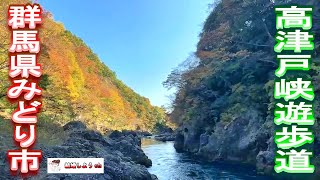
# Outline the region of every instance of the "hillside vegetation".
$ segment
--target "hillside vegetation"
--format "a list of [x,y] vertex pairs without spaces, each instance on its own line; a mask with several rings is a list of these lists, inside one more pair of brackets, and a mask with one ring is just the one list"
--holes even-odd
[[[315,36],[315,48],[311,68],[308,75],[313,80],[315,95],[314,110],[316,119],[319,119],[319,81],[320,77],[319,54],[319,27],[320,5],[319,1],[295,0],[282,0],[273,2],[269,0],[222,0],[216,2],[215,7],[210,14],[204,25],[197,48],[196,56],[200,61],[197,66],[183,67],[177,67],[169,76],[164,85],[169,88],[176,87],[178,91],[172,105],[171,119],[179,125],[179,131],[175,145],[177,150],[190,152],[203,156],[207,160],[221,160],[245,162],[255,164],[259,171],[267,173],[273,170],[275,146],[273,142],[274,127],[273,119],[274,107],[273,88],[275,76],[274,72],[278,66],[273,48],[275,43],[274,38],[276,31],[274,6],[284,4],[302,4],[314,5],[313,32]],[[319,120],[314,126],[315,142],[314,146],[315,160],[319,158],[318,142],[319,138]]]
[[[100,130],[105,129],[138,129],[151,131],[156,123],[163,123],[165,119],[165,114],[163,109],[151,105],[148,99],[139,95],[117,78],[115,73],[107,67],[89,47],[80,39],[64,28],[63,24],[54,21],[50,13],[45,12],[44,17],[44,22],[40,30],[41,46],[41,52],[39,60],[43,67],[43,73],[40,85],[43,90],[43,108],[40,117],[40,121],[45,122],[54,122],[60,124],[64,124],[74,119],[79,119],[85,122],[90,127],[95,128]],[[6,91],[10,84],[8,77],[8,49],[10,37],[10,33],[7,27],[7,11],[9,4],[25,4],[29,2],[28,0],[1,0],[0,5],[0,69],[1,67],[0,76],[0,105],[2,117],[9,118],[13,109],[18,106],[15,104],[10,104],[6,98]]]

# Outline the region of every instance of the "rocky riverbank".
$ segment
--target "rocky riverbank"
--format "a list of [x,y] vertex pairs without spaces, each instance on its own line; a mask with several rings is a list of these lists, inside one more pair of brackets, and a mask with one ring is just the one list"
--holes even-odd
[[273,171],[275,146],[272,138],[273,127],[272,125],[273,121],[264,121],[262,117],[256,110],[252,109],[227,125],[222,122],[218,122],[211,132],[202,132],[193,126],[186,124],[177,131],[177,137],[175,141],[175,147],[178,152],[189,152],[209,161],[214,161],[218,160],[245,163],[251,164],[256,166],[259,173],[264,174],[271,174]]
[[[141,148],[141,139],[137,136],[131,133],[126,133],[116,132],[112,133],[108,136],[104,136],[100,133],[88,129],[82,122],[74,121],[64,125],[64,130],[66,134],[66,139],[62,145],[50,147],[46,147],[39,144],[38,146],[43,150],[43,158],[38,175],[30,178],[31,179],[96,179],[119,180],[154,180],[158,178],[154,175],[150,174],[146,168],[152,165],[152,163],[144,153]],[[54,174],[47,174],[47,158],[51,158],[55,157],[68,158],[82,158],[86,157],[95,158],[104,158],[104,174],[86,175]],[[9,167],[5,156],[5,152],[1,152],[1,164],[2,165],[0,172],[0,179],[16,179],[9,175]]]
[[154,136],[155,140],[156,140],[164,142],[169,141],[174,141],[175,139],[175,134],[173,133],[165,133],[163,134],[156,135]]
[[[265,175],[272,176],[276,179],[301,179],[302,177],[290,174],[284,175],[285,174],[279,175],[274,172],[274,161],[276,149],[276,146],[272,135],[274,131],[273,120],[269,118],[264,122],[262,116],[255,110],[253,109],[245,113],[240,117],[236,119],[227,126],[224,126],[223,123],[218,122],[211,132],[199,133],[199,130],[194,126],[186,124],[178,129],[174,146],[177,152],[187,152],[192,154],[204,161],[215,162],[213,161],[222,162],[228,162],[240,167],[242,163],[256,168],[256,173],[259,175]],[[304,175],[303,178],[310,179],[320,179],[319,164],[319,151],[315,148],[315,156],[312,160],[312,164],[316,166],[315,174]],[[319,136],[315,136],[315,141],[314,148],[319,146]]]
[[163,126],[158,126],[156,129],[156,136],[155,134],[154,139],[160,141],[164,142],[169,141],[174,141],[176,136],[176,135],[175,131],[171,128],[167,126],[165,126],[161,125]]

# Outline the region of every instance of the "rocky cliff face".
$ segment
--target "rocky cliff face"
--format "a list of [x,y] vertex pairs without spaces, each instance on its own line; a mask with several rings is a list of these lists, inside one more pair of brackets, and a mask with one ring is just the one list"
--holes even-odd
[[[178,135],[175,142],[175,148],[180,152],[190,152],[198,156],[203,159],[211,161],[219,160],[226,161],[234,161],[244,163],[248,163],[253,165],[257,165],[258,170],[262,173],[270,173],[273,169],[273,162],[275,146],[273,142],[273,129],[272,125],[273,121],[266,121],[262,115],[254,109],[250,109],[244,113],[227,125],[218,122],[211,133],[205,132],[201,134],[191,126],[184,124],[182,130],[178,130]],[[189,131],[185,132],[186,128]]]
[[[103,136],[98,132],[87,129],[86,125],[78,121],[72,121],[64,126],[64,129],[66,137],[65,141],[60,145],[53,146],[49,147],[41,144],[36,145],[43,151],[43,158],[39,172],[37,176],[30,177],[30,179],[96,179],[119,180],[133,180],[131,179],[152,180],[157,179],[156,177],[148,172],[146,167],[153,165],[151,161],[143,152],[140,146],[141,139],[133,134],[125,134],[120,132],[118,137],[112,137]],[[104,174],[87,175],[89,174],[82,175],[60,174],[47,174],[47,157],[80,158],[104,158]],[[13,176],[10,176],[8,163],[6,160],[5,152],[1,151],[1,160],[0,179],[17,179]]]
[[[259,173],[271,174],[273,170],[275,153],[273,115],[274,109],[273,88],[274,72],[277,67],[275,55],[273,51],[275,30],[274,3],[268,0],[249,1],[235,0],[223,0],[219,2],[206,20],[196,54],[200,61],[199,65],[186,70],[178,67],[168,78],[164,85],[179,87],[173,106],[174,110],[171,114],[171,119],[179,124],[175,144],[175,148],[180,152],[190,152],[209,161],[219,160],[249,163],[256,166]],[[315,38],[315,50],[310,75],[314,81],[316,98],[315,103],[315,116],[319,119],[319,51],[319,40]],[[314,5],[314,21],[313,32],[317,38],[320,32],[319,25],[320,5],[318,1],[276,1],[277,4],[293,3]],[[319,166],[319,154],[318,147],[319,126],[317,122],[313,130],[316,137],[314,148],[315,157],[313,163]]]

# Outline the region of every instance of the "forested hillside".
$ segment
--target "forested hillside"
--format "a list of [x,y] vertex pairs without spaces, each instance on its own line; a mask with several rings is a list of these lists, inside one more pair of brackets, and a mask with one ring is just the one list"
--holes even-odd
[[[200,59],[199,65],[185,69],[185,67],[177,67],[169,76],[164,85],[170,88],[174,87],[178,88],[172,108],[171,119],[179,124],[179,131],[175,146],[177,150],[191,152],[201,156],[208,160],[221,160],[245,162],[255,164],[259,172],[268,173],[273,172],[274,154],[275,146],[273,142],[274,127],[273,123],[274,103],[273,95],[274,71],[278,66],[273,48],[275,44],[274,38],[276,30],[274,6],[282,4],[307,4],[315,6],[314,12],[313,29],[315,36],[315,48],[312,65],[309,75],[313,80],[316,98],[314,106],[316,119],[319,119],[319,84],[320,74],[319,55],[320,15],[319,11],[320,5],[318,0],[311,1],[303,0],[282,0],[273,2],[269,0],[222,0],[216,3],[215,7],[205,22],[197,48],[196,56]],[[314,126],[315,139],[314,151],[316,156],[313,160],[318,164],[319,152],[318,147],[319,127],[317,122]]]
[[[107,67],[89,47],[80,39],[64,28],[62,23],[55,22],[49,12],[44,12],[44,21],[40,31],[41,49],[41,53],[39,60],[42,65],[44,71],[41,79],[40,86],[43,90],[43,107],[40,118],[41,121],[48,121],[63,124],[74,119],[79,119],[84,121],[91,127],[99,129],[105,128],[110,129],[139,129],[151,131],[157,122],[162,123],[165,118],[165,114],[162,108],[152,106],[147,98],[143,97],[136,93],[117,78],[115,73]],[[26,0],[1,0],[0,5],[0,69],[0,82],[0,105],[2,117],[9,118],[13,109],[17,107],[16,104],[11,105],[6,98],[6,91],[10,84],[8,77],[8,50],[10,38],[10,32],[7,27],[7,11],[9,4],[25,4],[31,1]]]

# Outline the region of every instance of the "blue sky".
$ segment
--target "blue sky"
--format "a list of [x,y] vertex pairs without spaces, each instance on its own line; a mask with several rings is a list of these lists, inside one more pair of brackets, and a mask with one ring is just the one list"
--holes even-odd
[[39,2],[45,10],[52,12],[55,20],[63,23],[68,30],[84,40],[89,47],[95,52],[106,65],[116,72],[118,78],[133,89],[138,93],[150,99],[151,103],[159,106],[167,104],[170,100],[166,97],[172,93],[168,91],[161,85],[173,68],[174,68],[188,57],[190,53],[195,51],[203,23],[208,15],[209,11],[208,6],[214,0],[99,0],[83,3],[78,0],[39,0]]

